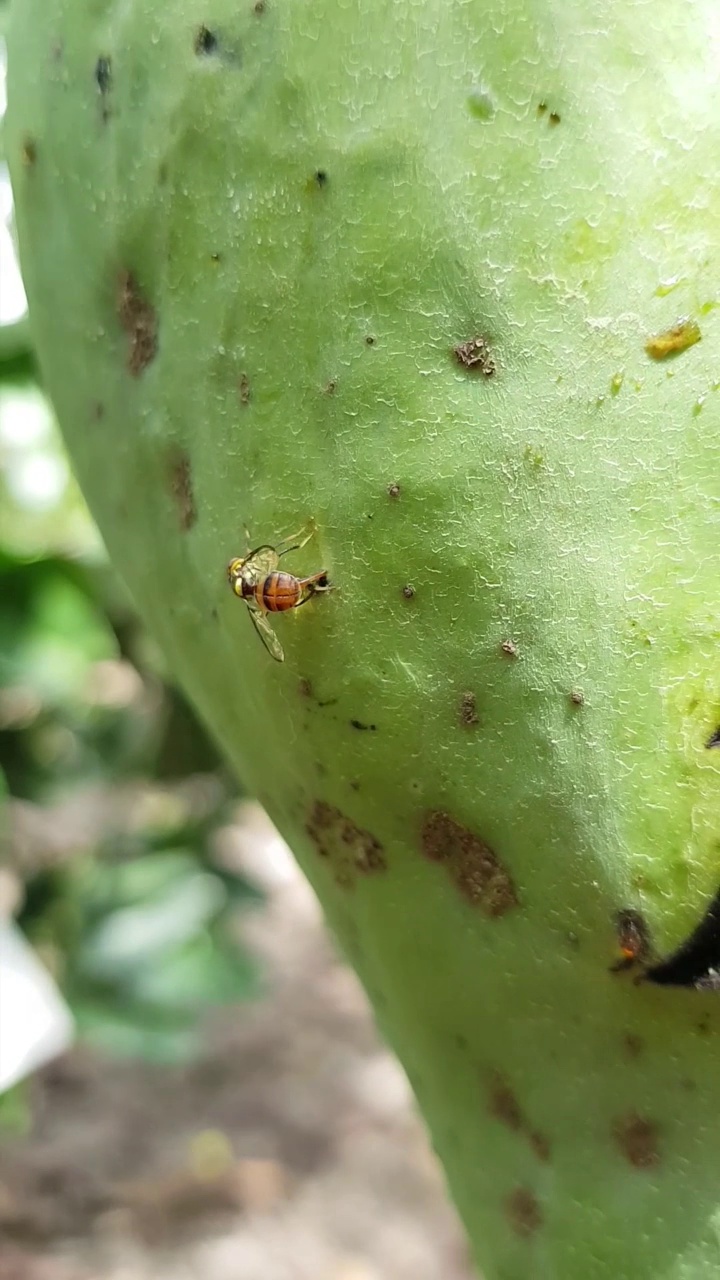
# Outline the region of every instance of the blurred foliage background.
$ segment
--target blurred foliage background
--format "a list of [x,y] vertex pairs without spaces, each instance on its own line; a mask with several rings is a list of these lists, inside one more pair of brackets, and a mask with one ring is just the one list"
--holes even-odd
[[[226,822],[239,794],[200,723],[171,681],[157,648],[138,622],[73,479],[32,354],[25,299],[12,236],[12,198],[0,132],[0,793],[4,795],[0,871],[0,915],[13,916],[54,976],[71,1007],[81,1037],[114,1053],[163,1062],[184,1061],[198,1049],[198,1017],[206,1007],[249,997],[257,991],[256,969],[233,935],[234,914],[257,899],[257,891],[221,860],[213,836]],[[23,1116],[23,1085],[0,1099],[0,1126]],[[0,122],[5,106],[5,65],[0,2]]]

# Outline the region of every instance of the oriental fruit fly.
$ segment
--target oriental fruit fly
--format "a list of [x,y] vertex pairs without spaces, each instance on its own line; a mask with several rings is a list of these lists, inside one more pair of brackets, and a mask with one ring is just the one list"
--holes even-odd
[[261,545],[240,558],[232,558],[227,569],[228,580],[235,595],[244,600],[256,629],[269,653],[278,662],[284,661],[283,649],[266,616],[271,612],[286,612],[300,607],[315,595],[331,590],[331,585],[325,570],[303,578],[279,570],[278,565],[281,557],[306,545],[316,530],[314,526],[282,539],[277,546]]

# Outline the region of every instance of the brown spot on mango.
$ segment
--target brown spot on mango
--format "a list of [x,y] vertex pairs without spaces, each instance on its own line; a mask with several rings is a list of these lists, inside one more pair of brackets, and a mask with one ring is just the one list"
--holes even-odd
[[662,332],[649,337],[645,344],[645,351],[652,359],[661,360],[680,354],[701,340],[702,335],[698,324],[694,319],[686,317],[678,320],[673,326]]
[[177,446],[173,446],[169,452],[167,466],[169,490],[178,515],[178,521],[182,531],[186,532],[195,524],[197,516],[193,490],[191,467],[189,456],[185,450]]
[[431,811],[424,820],[421,836],[423,851],[427,858],[443,865],[461,893],[472,905],[477,906],[489,917],[496,918],[518,905],[518,897],[512,878],[495,853],[480,837],[463,826],[447,813],[440,811]]
[[539,1201],[534,1193],[528,1187],[518,1187],[507,1196],[505,1203],[505,1212],[511,1227],[515,1234],[525,1239],[529,1239],[539,1230],[543,1222],[543,1216]]
[[360,827],[336,807],[318,799],[313,805],[306,826],[306,830],[321,857],[328,860],[333,865],[337,882],[344,887],[351,887],[358,875],[367,875],[386,870],[387,864],[383,846],[372,833]]
[[481,374],[487,377],[492,376],[497,369],[486,337],[479,335],[455,345],[453,351],[456,361],[464,368]]
[[467,691],[460,696],[459,713],[459,718],[461,726],[469,728],[478,725],[479,721],[476,705],[476,697],[474,693]]
[[629,1113],[616,1121],[613,1127],[613,1137],[621,1153],[630,1165],[637,1169],[647,1170],[660,1164],[660,1129],[657,1123],[635,1113]]
[[509,1082],[497,1071],[493,1071],[488,1078],[488,1108],[491,1115],[511,1131],[526,1138],[537,1158],[546,1163],[550,1157],[550,1144],[548,1138],[540,1131],[532,1126]]
[[120,323],[128,339],[127,369],[133,377],[139,377],[153,360],[157,351],[157,318],[155,310],[144,294],[134,274],[129,271],[122,271],[118,279],[117,312]]

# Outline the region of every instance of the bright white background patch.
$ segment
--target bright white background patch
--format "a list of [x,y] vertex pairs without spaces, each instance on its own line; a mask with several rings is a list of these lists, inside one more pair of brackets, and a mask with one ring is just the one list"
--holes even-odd
[[68,1047],[73,1040],[73,1025],[71,1016],[54,983],[19,930],[7,920],[0,920],[0,1094]]

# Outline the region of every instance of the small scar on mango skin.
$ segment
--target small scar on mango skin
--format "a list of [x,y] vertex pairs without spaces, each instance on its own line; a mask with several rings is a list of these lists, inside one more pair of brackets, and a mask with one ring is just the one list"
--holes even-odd
[[543,1224],[543,1217],[539,1201],[535,1195],[530,1189],[523,1187],[518,1187],[505,1199],[505,1212],[514,1233],[524,1239],[529,1239],[538,1231]]
[[377,727],[374,723],[364,723],[357,719],[351,719],[349,722],[354,729],[361,731],[376,731]]
[[320,188],[325,187],[328,183],[328,174],[326,170],[322,169],[317,169],[314,174],[314,180],[316,185]]
[[103,402],[98,400],[93,403],[91,411],[91,415],[94,422],[98,423],[103,420],[105,413],[105,406]]
[[483,336],[479,335],[466,341],[459,343],[452,349],[457,362],[466,369],[478,372],[487,377],[493,376],[496,371],[496,366],[490,350],[488,340]]
[[118,279],[117,312],[120,323],[129,340],[127,360],[127,368],[132,377],[139,377],[154,359],[157,351],[157,318],[155,310],[144,295],[134,274],[129,271],[122,271]]
[[652,359],[660,361],[683,352],[701,340],[702,335],[698,324],[694,319],[686,317],[680,319],[668,329],[648,338],[645,344],[645,351]]
[[208,56],[218,51],[219,41],[217,35],[210,30],[207,26],[201,25],[196,33],[194,41],[194,51],[199,56]]
[[516,1096],[509,1084],[498,1072],[492,1072],[489,1083],[489,1110],[491,1115],[511,1131],[525,1136],[538,1159],[546,1164],[550,1157],[550,1145],[546,1136],[532,1127],[524,1113]]
[[623,909],[617,913],[615,925],[620,957],[610,966],[611,972],[622,972],[648,961],[651,953],[651,945],[648,927],[641,913],[633,909]]
[[615,1121],[613,1128],[613,1138],[621,1153],[629,1164],[637,1169],[644,1170],[656,1167],[660,1162],[660,1129],[657,1123],[642,1117],[636,1113],[631,1113]]
[[238,381],[238,392],[240,403],[244,408],[250,403],[251,395],[251,391],[249,379],[247,375],[243,372]]
[[100,56],[97,60],[95,67],[95,78],[100,94],[104,96],[108,94],[112,86],[112,59],[108,56]]
[[443,866],[461,894],[472,906],[476,906],[491,918],[497,918],[519,905],[518,895],[512,878],[495,853],[480,837],[463,826],[447,813],[440,811],[431,811],[426,815],[421,832],[422,851],[428,859]]
[[337,388],[337,381],[334,379],[330,379],[326,384],[324,388],[324,393],[329,396],[333,396]]
[[256,1],[253,7],[253,12],[258,16],[263,15],[266,11],[267,7],[266,0],[256,0]]
[[583,706],[585,701],[583,693],[580,690],[574,689],[570,692],[569,698],[572,705],[578,707]]
[[622,1043],[624,1052],[627,1057],[634,1060],[641,1056],[645,1047],[645,1043],[642,1037],[635,1033],[626,1033],[623,1037]]
[[401,489],[399,483],[395,482],[389,484],[387,489],[388,495],[391,499],[397,499],[400,495]]
[[31,136],[26,136],[23,140],[21,147],[21,156],[23,165],[27,168],[33,168],[37,161],[38,153],[36,141]]
[[189,456],[183,448],[173,447],[169,452],[167,467],[170,492],[177,511],[180,529],[185,532],[191,529],[196,522],[197,514],[193,492],[191,466]]
[[509,656],[514,658],[518,656],[518,645],[511,639],[505,639],[500,646],[501,652]]
[[413,599],[416,593],[414,587],[410,584],[405,584],[402,589],[402,596],[408,600]]
[[375,337],[369,333],[365,338],[365,344],[368,346],[373,346],[375,343]]
[[476,697],[474,693],[467,691],[460,696],[459,715],[460,724],[464,727],[468,728],[473,727],[479,724],[479,719],[476,706]]
[[[561,117],[559,113],[555,111],[551,111],[548,116],[548,123],[553,126],[558,125],[561,121]],[[548,106],[546,102],[542,100],[537,107],[537,116],[542,117],[548,113]]]
[[317,706],[322,708],[335,705],[339,699],[335,698],[321,700],[316,696],[312,682],[307,678],[301,678],[298,685],[298,690],[302,698],[314,701]]

